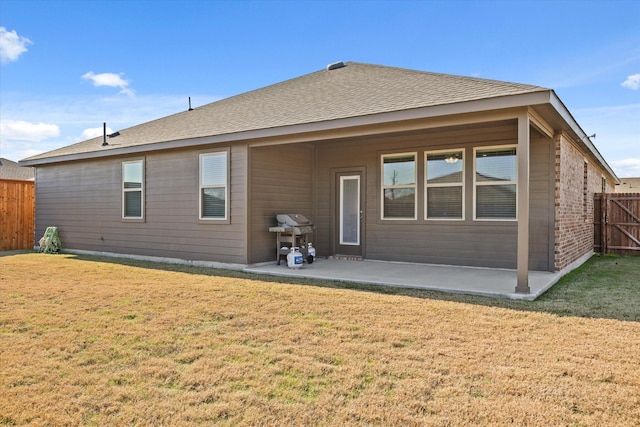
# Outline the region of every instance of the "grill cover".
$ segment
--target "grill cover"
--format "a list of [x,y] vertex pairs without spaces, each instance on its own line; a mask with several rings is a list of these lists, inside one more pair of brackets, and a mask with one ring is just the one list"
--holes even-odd
[[313,224],[311,221],[301,214],[279,214],[276,216],[279,224],[282,224],[294,227],[297,226],[312,226]]
[[301,214],[277,214],[276,217],[279,225],[285,228],[290,229],[292,233],[299,234],[308,234],[313,232],[313,224],[311,221]]

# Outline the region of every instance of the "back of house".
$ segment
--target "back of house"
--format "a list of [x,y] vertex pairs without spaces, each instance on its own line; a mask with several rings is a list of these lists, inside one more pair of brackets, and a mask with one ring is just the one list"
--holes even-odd
[[530,270],[560,271],[587,258],[593,252],[593,193],[612,190],[619,180],[553,90],[530,85],[349,62],[333,64],[325,69],[23,160],[22,164],[37,167],[37,235],[50,226],[57,226],[65,249],[244,265],[274,261],[275,237],[269,230],[279,213],[300,213],[316,225],[311,238],[319,256],[347,256],[351,258],[517,269],[520,276]]

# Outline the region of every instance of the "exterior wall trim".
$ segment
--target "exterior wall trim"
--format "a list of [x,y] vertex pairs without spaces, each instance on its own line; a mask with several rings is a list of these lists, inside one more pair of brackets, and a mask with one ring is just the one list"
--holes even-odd
[[539,131],[548,137],[552,138],[554,134],[554,130],[552,126],[551,126],[534,111],[533,109],[529,108],[528,113],[531,124]]

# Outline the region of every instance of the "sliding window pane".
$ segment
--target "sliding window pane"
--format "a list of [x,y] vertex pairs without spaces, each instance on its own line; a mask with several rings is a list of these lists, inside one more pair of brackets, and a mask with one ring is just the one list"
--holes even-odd
[[516,218],[516,184],[510,184],[508,185],[497,185],[477,186],[476,191],[476,217],[482,219],[493,219],[491,218],[502,219],[507,218],[512,219]]
[[138,218],[142,217],[142,191],[128,191],[124,193],[124,217]]
[[508,149],[478,150],[476,153],[476,182],[489,182],[514,181],[517,179],[516,162],[516,148],[510,148]]
[[404,188],[400,189],[396,188],[394,189],[384,189],[384,218],[389,219],[405,219],[409,218],[411,219],[415,217],[415,188]]
[[202,191],[202,212],[201,214],[202,218],[224,218],[226,213],[225,196],[226,191],[225,188],[204,188]]
[[440,218],[445,219],[459,219],[463,217],[462,200],[462,186],[455,187],[429,187],[427,194],[427,218],[432,219],[436,219]]

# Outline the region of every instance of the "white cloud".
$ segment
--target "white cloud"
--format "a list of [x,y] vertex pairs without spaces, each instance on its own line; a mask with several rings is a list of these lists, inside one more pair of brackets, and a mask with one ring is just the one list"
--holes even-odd
[[[36,123],[56,123],[60,129],[59,137],[31,143],[21,141],[5,139],[4,128],[0,133],[0,152],[3,157],[16,161],[21,159],[82,141],[91,137],[102,135],[103,122],[107,123],[109,133],[186,110],[188,106],[188,97],[181,95],[150,95],[130,97],[114,96],[105,98],[64,96],[48,96],[5,93],[0,104],[0,117],[6,120],[25,121]],[[220,99],[220,96],[202,95],[191,95],[195,105],[201,105]],[[96,129],[92,135],[90,131],[84,134],[89,129]]]
[[41,146],[48,146],[56,143],[47,141],[48,139],[58,137],[61,133],[58,125],[49,123],[36,122],[32,122],[21,120],[0,120],[0,153],[2,156],[16,161],[42,152]]
[[640,177],[640,158],[627,158],[627,159],[612,161],[611,165],[614,170],[619,177]]
[[42,153],[44,151],[36,147],[36,143],[26,142],[0,142],[0,156],[17,162],[18,161],[25,158]]
[[[81,141],[82,141],[94,138],[99,136],[103,136],[104,131],[104,127],[97,127],[95,128],[88,128],[83,131],[81,135]],[[113,133],[113,130],[109,127],[106,128],[106,133],[109,134]]]
[[28,50],[25,46],[32,44],[32,41],[27,38],[18,35],[15,30],[9,31],[4,27],[0,27],[0,62],[4,64],[9,62],[16,61],[20,55]]
[[90,70],[81,77],[92,82],[94,86],[99,87],[103,86],[120,88],[121,89],[119,93],[124,95],[133,96],[135,95],[135,91],[129,87],[129,81],[123,78],[122,74],[108,73],[104,73],[96,74]]
[[632,90],[636,90],[640,89],[640,73],[638,74],[630,75],[620,86],[628,88]]
[[0,139],[5,140],[21,141],[38,142],[50,138],[60,136],[60,129],[57,124],[41,123],[34,123],[26,121],[8,120],[0,120]]

